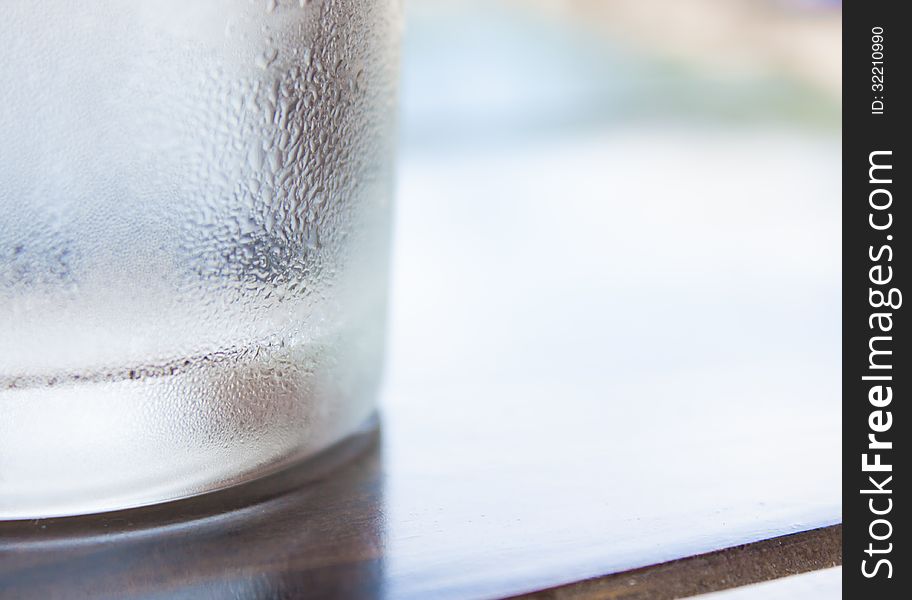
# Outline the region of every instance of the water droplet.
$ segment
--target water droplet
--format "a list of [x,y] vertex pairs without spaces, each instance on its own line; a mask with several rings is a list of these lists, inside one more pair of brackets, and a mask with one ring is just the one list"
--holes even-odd
[[274,47],[270,46],[263,50],[263,52],[256,58],[256,65],[262,69],[266,69],[270,67],[276,59],[278,55],[278,50]]

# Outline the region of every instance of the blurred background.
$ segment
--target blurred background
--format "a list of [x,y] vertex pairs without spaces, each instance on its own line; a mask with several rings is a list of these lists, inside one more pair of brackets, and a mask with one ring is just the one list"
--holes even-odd
[[838,2],[793,0],[411,0],[405,2],[407,14],[403,92],[403,130],[406,149],[472,144],[475,149],[501,143],[635,126],[724,124],[732,127],[761,125],[838,127],[840,84],[840,11]]
[[[423,523],[437,523],[453,556],[473,556],[481,546],[506,555],[522,548],[579,544],[572,532],[592,529],[585,515],[639,515],[629,537],[614,525],[612,543],[633,558],[639,552],[657,561],[735,544],[788,523],[838,523],[840,511],[841,182],[840,177],[841,3],[809,0],[407,0],[403,57],[400,155],[395,226],[386,407],[398,416],[384,424],[385,459],[396,465],[385,489],[390,522],[398,523],[388,573],[437,568],[422,550]],[[698,542],[675,542],[669,532],[680,522],[705,524]],[[453,499],[451,482],[485,486],[486,493]],[[474,449],[499,448],[509,439],[511,452],[487,458],[473,456]],[[592,540],[592,563],[604,568],[604,541]],[[591,575],[576,555],[564,574]],[[737,507],[738,518],[718,519],[719,506]],[[536,574],[538,555],[528,552],[525,576]],[[435,447],[465,448],[465,453],[414,451]],[[499,509],[485,502],[485,497],[511,498]],[[786,503],[774,482],[789,481]],[[458,522],[459,538],[446,535],[449,522]],[[510,532],[490,535],[495,522]],[[720,462],[719,452],[728,446],[733,454]]]
[[398,385],[447,380],[457,368],[481,377],[515,380],[529,377],[602,378],[641,369],[654,375],[693,363],[748,370],[756,380],[766,359],[818,370],[832,381],[832,403],[836,403],[839,340],[841,3],[812,0],[408,0],[403,55],[399,192],[394,276],[392,376]]
[[[656,562],[767,536],[784,524],[833,524],[841,515],[840,417],[841,274],[841,3],[810,0],[407,0],[403,57],[400,148],[386,405],[395,418],[384,424],[385,459],[395,466],[385,488],[390,522],[398,523],[388,573],[438,567],[422,550],[423,523],[437,523],[454,556],[474,556],[480,546],[506,556],[520,548],[580,547],[572,531],[598,531],[585,516],[603,515],[606,523],[636,515],[635,525],[611,525],[612,539],[591,541],[592,564],[604,569],[605,543],[622,550],[628,568],[639,552]],[[697,537],[680,543],[671,533],[679,523],[701,523]],[[483,495],[452,498],[452,482],[485,487]],[[575,555],[564,574],[592,575]],[[528,552],[525,576],[537,573],[539,555]],[[488,457],[471,453],[504,446],[509,439],[510,451]],[[463,453],[426,452],[434,447],[465,448]],[[485,497],[510,498],[496,509]],[[735,516],[720,517],[719,507],[734,507]],[[446,534],[450,522],[458,523],[456,540]]]

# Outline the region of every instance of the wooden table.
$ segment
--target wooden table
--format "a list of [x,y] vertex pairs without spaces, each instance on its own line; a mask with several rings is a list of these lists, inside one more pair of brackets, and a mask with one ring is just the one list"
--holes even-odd
[[[672,598],[839,564],[840,551],[838,189],[838,152],[812,139],[756,131],[714,141],[678,132],[651,140],[621,135],[565,146],[550,145],[518,155],[406,157],[401,178],[388,381],[384,391],[382,435],[369,431],[312,464],[250,486],[186,502],[87,518],[0,524],[0,597],[263,598],[275,597],[492,598],[538,592],[545,597]],[[756,188],[733,197],[724,183],[707,176],[723,164],[734,178],[765,171]],[[803,203],[795,202],[794,164],[802,164]]]

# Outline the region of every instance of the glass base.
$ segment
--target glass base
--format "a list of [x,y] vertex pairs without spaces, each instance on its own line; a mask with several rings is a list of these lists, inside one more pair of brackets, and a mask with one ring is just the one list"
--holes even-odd
[[307,356],[287,356],[265,360],[258,353],[254,358],[234,357],[197,365],[162,376],[70,382],[0,391],[0,520],[30,519],[96,513],[149,505],[193,496],[251,481],[311,457],[362,428],[374,412],[375,377],[356,378],[341,390],[330,360],[316,360],[321,353],[311,348]]

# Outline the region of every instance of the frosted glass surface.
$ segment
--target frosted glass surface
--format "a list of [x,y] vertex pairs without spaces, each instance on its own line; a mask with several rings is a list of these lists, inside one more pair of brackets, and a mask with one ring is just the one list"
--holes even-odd
[[17,0],[4,3],[0,39],[0,270],[0,517],[22,517],[92,511],[155,502],[222,486],[308,454],[346,435],[370,415],[380,365],[386,292],[392,124],[399,11],[393,0],[258,1],[236,0],[146,0],[31,3]]

